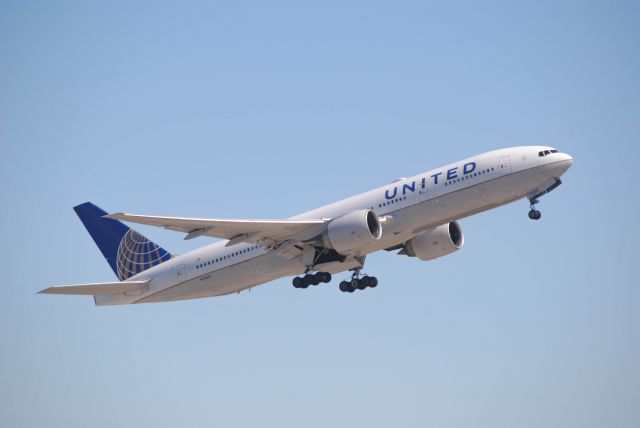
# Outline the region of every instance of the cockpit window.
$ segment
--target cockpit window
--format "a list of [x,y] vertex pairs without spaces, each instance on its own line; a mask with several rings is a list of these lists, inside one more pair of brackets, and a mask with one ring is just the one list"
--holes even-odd
[[539,151],[538,154],[539,158],[540,157],[546,156],[552,153],[559,153],[559,151],[555,149],[551,149],[549,150]]

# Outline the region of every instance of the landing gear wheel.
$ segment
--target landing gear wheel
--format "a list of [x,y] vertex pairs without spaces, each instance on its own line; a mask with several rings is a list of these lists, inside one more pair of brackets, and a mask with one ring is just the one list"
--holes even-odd
[[376,278],[375,277],[365,276],[362,279],[366,287],[373,288],[374,288],[377,286],[378,282]]
[[302,287],[304,282],[302,278],[298,277],[294,277],[292,281],[292,284],[294,288],[300,288]]
[[317,275],[320,282],[325,282],[323,283],[327,284],[331,282],[331,274],[328,272],[319,272],[315,275]]
[[339,289],[343,292],[353,293],[355,290],[356,289],[352,286],[352,282],[348,281],[342,281],[339,286]]
[[529,218],[533,220],[539,220],[541,217],[541,212],[535,209],[535,205],[539,202],[537,199],[530,199],[530,210],[528,214]]
[[300,288],[306,289],[307,288],[311,285],[312,281],[311,283],[312,278],[308,275],[305,275],[302,279],[302,284]]

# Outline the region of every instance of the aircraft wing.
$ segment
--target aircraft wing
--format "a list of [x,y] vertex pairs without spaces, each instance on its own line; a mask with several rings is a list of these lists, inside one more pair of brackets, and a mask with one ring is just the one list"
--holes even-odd
[[230,240],[227,247],[242,242],[257,242],[268,240],[279,242],[296,237],[311,235],[317,230],[329,220],[327,219],[287,220],[255,220],[194,218],[151,216],[120,213],[114,213],[103,217],[116,220],[162,227],[169,230],[187,233],[185,239],[190,239],[200,236],[206,236]]
[[140,289],[149,284],[150,280],[146,280],[142,281],[135,281],[113,282],[67,285],[51,287],[37,292],[40,294],[52,294],[77,295],[117,294],[135,291]]

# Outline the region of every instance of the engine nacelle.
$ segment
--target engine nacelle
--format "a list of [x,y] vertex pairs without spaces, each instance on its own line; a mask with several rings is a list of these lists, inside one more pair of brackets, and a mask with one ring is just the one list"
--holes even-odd
[[359,255],[360,251],[379,240],[382,234],[382,228],[378,217],[372,209],[364,209],[351,212],[330,221],[325,232],[322,237],[323,245],[328,248],[332,248],[341,255]]
[[454,221],[423,232],[410,239],[404,246],[404,253],[411,257],[417,257],[423,261],[431,260],[454,252],[461,248],[464,243],[464,239],[461,227],[458,223]]

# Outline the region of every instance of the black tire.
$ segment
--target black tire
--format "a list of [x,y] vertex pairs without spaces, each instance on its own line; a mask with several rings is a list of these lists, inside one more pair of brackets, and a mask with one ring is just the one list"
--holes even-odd
[[541,212],[537,210],[533,210],[533,209],[529,211],[528,215],[530,219],[535,220],[539,220],[541,217]]
[[325,283],[330,283],[332,279],[332,275],[328,272],[323,272],[322,275],[322,282]]
[[339,285],[339,287],[340,291],[344,292],[348,292],[349,288],[349,283],[345,281],[341,281]]
[[296,288],[300,288],[302,287],[304,282],[302,278],[298,277],[294,277],[292,281],[292,285]]
[[371,288],[373,288],[377,287],[378,283],[378,279],[375,277],[371,277],[371,280],[369,285],[367,285]]
[[368,287],[367,286],[363,280],[359,279],[356,283],[356,288],[360,290],[363,290]]
[[320,284],[321,280],[321,279],[319,274],[313,274],[315,275],[310,275],[310,281],[311,285],[316,286]]

